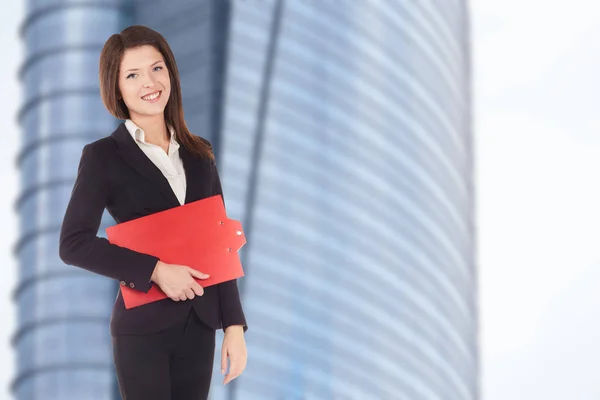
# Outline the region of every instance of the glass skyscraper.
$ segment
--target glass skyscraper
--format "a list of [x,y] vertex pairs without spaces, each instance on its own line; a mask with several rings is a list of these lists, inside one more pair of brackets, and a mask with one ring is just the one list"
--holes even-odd
[[[131,24],[145,24],[164,35],[176,55],[181,76],[186,121],[193,133],[210,139],[215,148],[229,216],[242,221],[248,241],[240,252],[246,275],[239,283],[248,324],[248,366],[241,376],[223,388],[219,372],[221,331],[218,335],[211,400],[478,399],[477,287],[470,88],[469,17],[465,1],[337,0],[158,0],[73,2],[30,0],[22,27],[26,56],[20,71],[25,97],[19,116],[24,142],[17,161],[22,172],[22,191],[16,203],[22,230],[15,251],[21,275],[14,296],[20,318],[13,342],[19,358],[12,391],[17,399],[118,399],[107,323],[119,284],[65,264],[58,258],[58,235],[83,145],[110,133],[117,124],[101,104],[97,75],[99,51],[107,37]],[[106,212],[98,235],[115,222]]]
[[[13,341],[17,356],[17,371],[12,387],[16,399],[107,399],[113,396],[114,382],[108,327],[111,306],[116,294],[116,284],[109,280],[63,264],[58,255],[58,239],[64,211],[70,195],[83,145],[112,131],[116,123],[104,109],[99,95],[98,74],[98,58],[103,42],[123,24],[127,9],[117,1],[75,4],[59,1],[27,1],[26,17],[21,26],[21,35],[25,48],[25,56],[19,74],[23,85],[24,101],[17,115],[23,132],[22,146],[17,161],[21,174],[21,191],[15,205],[20,217],[20,237],[15,249],[19,267],[19,280],[14,292],[14,300],[18,308],[18,324]],[[110,222],[104,217],[100,235]]]
[[221,167],[229,212],[243,221],[249,244],[242,250],[247,275],[240,284],[249,321],[249,367],[234,385],[237,399],[251,400],[274,399],[477,399],[477,316],[470,110],[468,14],[463,1],[273,1],[236,1],[231,24]]

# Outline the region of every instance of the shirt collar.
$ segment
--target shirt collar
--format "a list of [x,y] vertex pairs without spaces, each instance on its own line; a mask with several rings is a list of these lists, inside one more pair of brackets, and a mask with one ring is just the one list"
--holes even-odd
[[[142,143],[149,144],[145,140],[145,132],[130,119],[128,119],[124,122],[126,127],[133,139]],[[174,128],[171,126],[169,126],[169,130],[171,134],[170,144],[174,146],[174,148],[179,148],[179,145],[175,139],[176,135]]]

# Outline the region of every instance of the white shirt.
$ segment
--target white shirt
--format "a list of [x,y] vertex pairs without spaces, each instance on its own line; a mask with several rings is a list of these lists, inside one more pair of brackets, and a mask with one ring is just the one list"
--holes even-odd
[[168,181],[173,191],[177,197],[181,205],[185,203],[186,185],[186,180],[184,166],[179,154],[179,149],[180,145],[175,141],[175,132],[173,128],[169,127],[171,134],[171,138],[168,150],[168,155],[160,146],[145,142],[145,132],[131,120],[127,119],[125,122],[125,126],[134,139],[136,143],[146,155],[160,170]]

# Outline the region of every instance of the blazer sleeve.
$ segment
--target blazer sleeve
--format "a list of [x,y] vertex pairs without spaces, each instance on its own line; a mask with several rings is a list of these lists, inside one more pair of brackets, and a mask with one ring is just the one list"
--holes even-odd
[[66,264],[76,266],[107,277],[120,281],[122,285],[126,285],[138,291],[148,292],[152,286],[150,279],[158,261],[158,257],[135,251],[110,243],[106,238],[98,237],[97,234],[108,198],[110,185],[103,171],[102,163],[91,144],[87,144],[83,148],[77,175],[61,226],[59,242],[59,256]]
[[[243,325],[243,332],[245,333],[248,329],[246,320],[241,303],[240,296],[237,284],[237,279],[228,281],[217,284],[222,326],[223,332],[228,326],[235,325]],[[216,164],[213,164],[213,193],[221,195],[224,205],[225,205],[221,183]]]

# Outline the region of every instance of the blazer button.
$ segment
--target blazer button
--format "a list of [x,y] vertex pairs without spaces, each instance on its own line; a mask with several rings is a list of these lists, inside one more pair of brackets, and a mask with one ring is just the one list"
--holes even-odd
[[131,288],[134,288],[135,286],[133,282],[132,282],[129,284]]
[[125,281],[121,281],[120,284],[122,285],[126,285],[126,282]]

